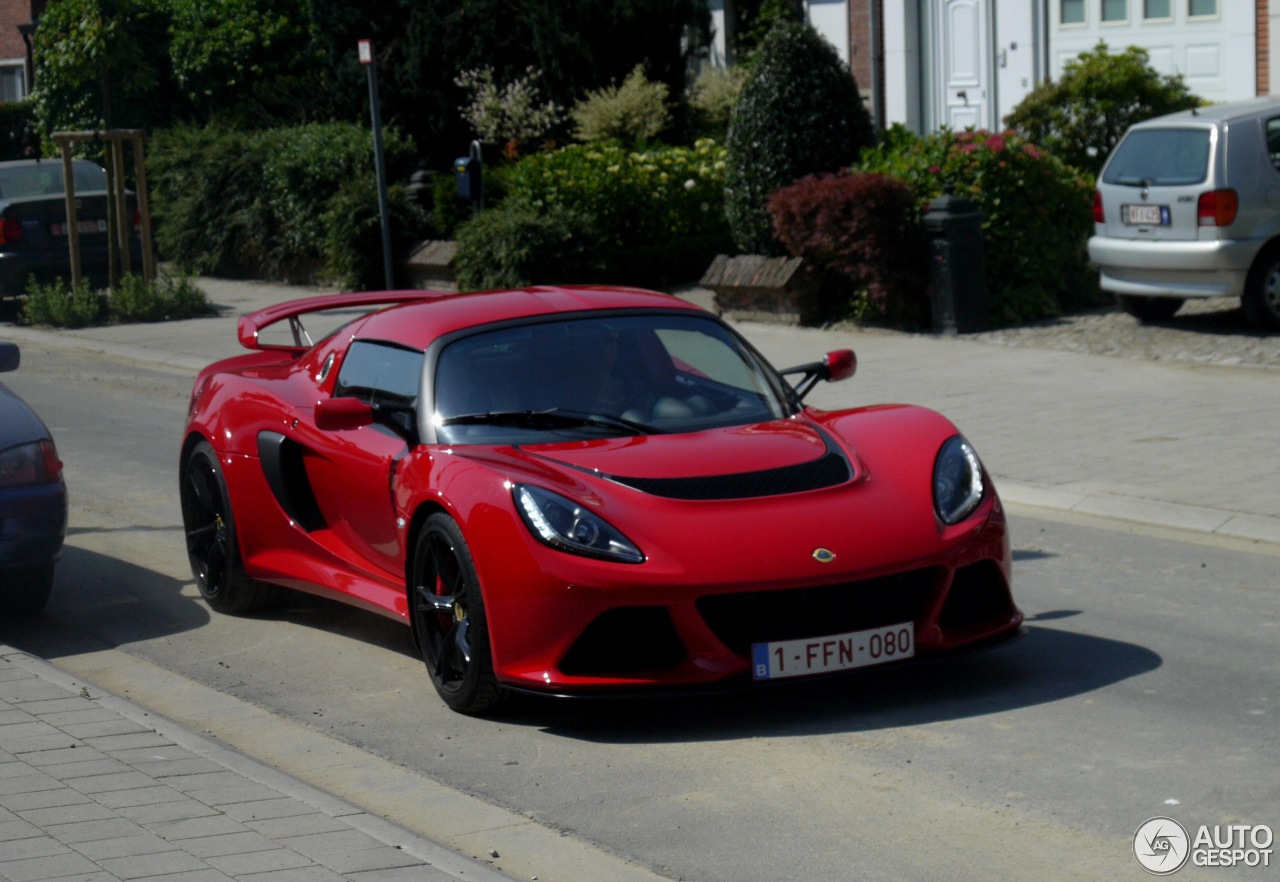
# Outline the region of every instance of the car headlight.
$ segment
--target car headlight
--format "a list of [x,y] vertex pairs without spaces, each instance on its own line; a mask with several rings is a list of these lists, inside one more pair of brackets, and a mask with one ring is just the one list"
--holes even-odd
[[632,563],[642,563],[645,558],[638,548],[610,524],[581,506],[559,495],[538,487],[517,484],[513,491],[519,512],[529,529],[544,543],[559,550],[596,558]]
[[0,453],[0,487],[11,487],[50,483],[56,482],[62,474],[62,463],[58,458],[53,442],[44,440],[16,446]]
[[972,446],[962,436],[956,435],[947,440],[942,446],[935,461],[933,476],[934,507],[939,518],[947,525],[953,525],[965,519],[975,511],[984,498],[986,490],[981,463]]

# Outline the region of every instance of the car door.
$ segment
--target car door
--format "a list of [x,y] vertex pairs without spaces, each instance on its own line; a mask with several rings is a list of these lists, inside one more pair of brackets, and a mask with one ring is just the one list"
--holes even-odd
[[333,391],[334,397],[353,397],[377,406],[383,414],[374,424],[357,428],[323,432],[309,425],[313,438],[303,463],[319,514],[335,540],[356,559],[399,581],[403,572],[403,533],[399,527],[392,495],[398,464],[408,452],[416,421],[416,413],[424,353],[377,341],[354,341],[342,363]]

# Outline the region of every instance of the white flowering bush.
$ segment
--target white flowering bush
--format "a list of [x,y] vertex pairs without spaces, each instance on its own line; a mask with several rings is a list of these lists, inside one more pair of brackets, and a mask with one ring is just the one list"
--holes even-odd
[[663,82],[651,82],[646,78],[641,64],[632,71],[620,86],[613,86],[591,92],[571,110],[571,116],[575,124],[575,138],[584,142],[616,141],[628,145],[640,145],[652,140],[669,125],[670,115],[667,108],[668,88]]
[[455,84],[468,93],[469,103],[459,108],[481,142],[504,145],[513,155],[520,146],[542,139],[565,119],[565,109],[553,101],[543,101],[538,83],[542,73],[530,65],[524,75],[506,84],[498,84],[492,67],[487,67],[463,72],[455,80]]

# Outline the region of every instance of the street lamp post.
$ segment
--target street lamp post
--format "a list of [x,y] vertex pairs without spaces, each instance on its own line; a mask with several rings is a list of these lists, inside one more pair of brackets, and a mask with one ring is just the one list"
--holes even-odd
[[367,67],[368,73],[376,171],[378,191],[379,209],[384,264],[385,286],[388,290],[394,288],[394,279],[390,230],[389,207],[377,79],[377,68],[373,53],[371,40],[363,39],[358,41],[359,62]]

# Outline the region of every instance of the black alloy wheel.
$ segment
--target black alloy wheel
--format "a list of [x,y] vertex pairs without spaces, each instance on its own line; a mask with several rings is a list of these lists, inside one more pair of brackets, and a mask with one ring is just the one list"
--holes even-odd
[[281,589],[253,581],[245,573],[240,555],[234,519],[227,489],[217,454],[207,442],[201,441],[192,448],[182,469],[180,497],[188,553],[195,580],[202,596],[215,611],[230,614],[245,614],[266,608],[279,599]]
[[477,575],[469,549],[458,525],[447,515],[437,512],[427,519],[415,545],[411,568],[410,603],[414,635],[435,689],[451,709],[465,714],[479,714],[496,708],[506,695],[494,676],[484,605]]

